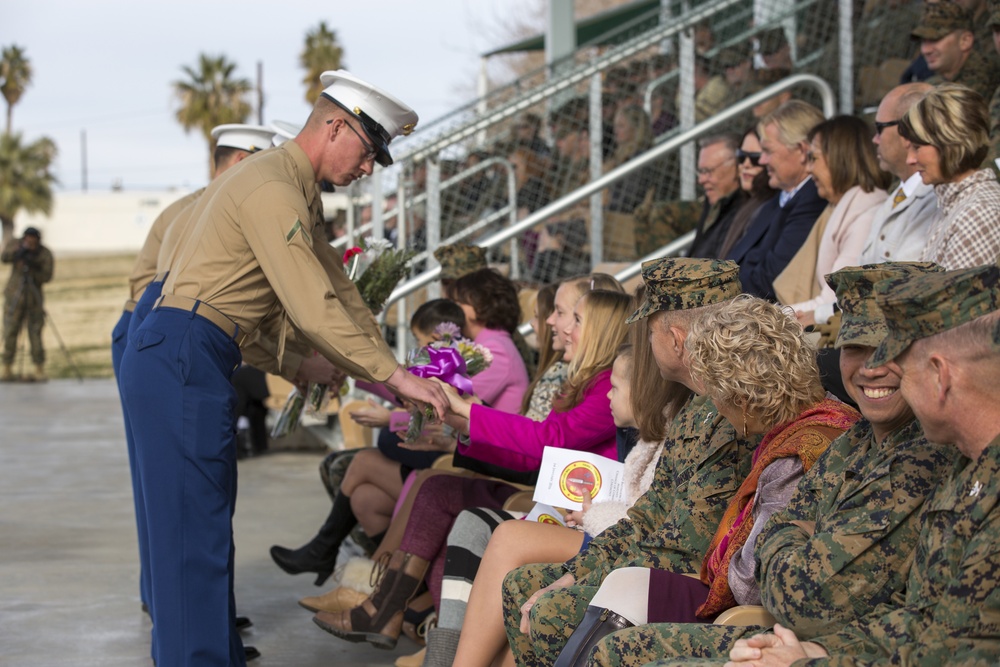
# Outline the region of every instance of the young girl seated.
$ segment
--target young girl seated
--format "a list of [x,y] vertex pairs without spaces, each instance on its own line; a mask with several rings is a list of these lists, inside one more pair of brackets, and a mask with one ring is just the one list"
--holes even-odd
[[[533,562],[557,562],[567,560],[585,547],[590,538],[625,517],[628,509],[650,486],[663,445],[666,427],[691,393],[684,386],[662,379],[652,356],[647,319],[643,318],[630,325],[631,346],[623,348],[615,362],[612,378],[611,407],[616,426],[637,426],[640,439],[626,458],[627,501],[584,503],[584,510],[567,514],[568,524],[582,526],[583,532],[552,525],[512,520],[516,517],[508,513],[490,513],[480,508],[463,512],[450,535],[443,596],[437,627],[428,632],[427,664],[491,665],[497,653],[507,648],[500,599],[503,577],[513,568]],[[478,553],[485,548],[482,563],[470,561],[468,554],[477,552],[476,543],[483,544]],[[452,582],[463,577],[464,582],[475,580],[470,592],[467,585],[453,586]],[[459,636],[462,626],[472,631]]]
[[[466,415],[452,423],[457,427],[471,426],[473,436],[466,450],[478,458],[480,446],[500,451],[510,440],[512,430],[517,432],[517,462],[537,469],[544,445],[592,451],[614,457],[615,439],[608,399],[610,368],[614,355],[625,334],[625,321],[632,304],[631,298],[620,292],[596,291],[585,294],[573,310],[573,322],[561,331],[566,349],[564,356],[571,366],[565,390],[546,420],[539,422],[476,404],[471,420]],[[404,609],[433,564],[428,585],[436,601],[440,599],[440,584],[448,532],[457,514],[467,507],[482,506],[497,508],[518,488],[498,480],[437,475],[425,481],[419,489],[398,550],[392,553],[375,593],[358,607],[338,613],[319,612],[314,620],[323,629],[351,641],[366,641],[380,647],[393,647],[399,634]],[[450,390],[453,414],[467,411],[473,402]],[[557,309],[570,310],[566,297],[576,286],[563,285],[556,294]],[[477,420],[490,420],[494,427],[476,431]]]
[[[378,449],[359,451],[349,464],[326,521],[316,536],[307,544],[295,550],[275,545],[270,552],[276,563],[287,573],[316,572],[316,585],[321,585],[332,573],[340,545],[361,518],[365,532],[377,542],[388,527],[397,501],[411,470],[429,467],[437,457],[433,452],[415,452],[399,448],[400,437],[389,429],[380,436]],[[496,405],[497,409],[516,411],[520,406],[528,381],[524,363],[510,339],[519,322],[520,306],[514,284],[494,271],[484,270],[459,279],[453,287],[455,293],[480,307],[458,306],[463,313],[463,329],[470,338],[477,339],[493,353],[493,364],[472,378],[473,391],[483,401]],[[447,310],[449,301],[434,303],[426,311],[414,313],[415,336],[433,336],[433,330],[439,322],[427,312]],[[362,416],[383,424],[387,422],[385,412]]]

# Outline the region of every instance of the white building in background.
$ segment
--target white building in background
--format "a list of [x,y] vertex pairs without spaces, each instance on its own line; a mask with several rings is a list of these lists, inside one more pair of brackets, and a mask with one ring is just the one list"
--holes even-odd
[[[43,243],[57,255],[74,254],[107,254],[137,252],[141,247],[154,220],[168,205],[190,192],[185,190],[165,191],[71,192],[56,192],[51,216],[21,213],[15,217],[15,236],[19,236],[27,226],[35,227],[42,232]],[[324,211],[329,219],[336,210],[347,208],[347,195],[323,193]]]

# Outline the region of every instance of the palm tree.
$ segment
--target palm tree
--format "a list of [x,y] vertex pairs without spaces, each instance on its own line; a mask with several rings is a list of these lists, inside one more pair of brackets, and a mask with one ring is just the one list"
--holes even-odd
[[209,173],[211,178],[214,170],[213,156],[215,149],[215,142],[211,136],[211,130],[217,125],[229,123],[244,123],[252,111],[247,97],[254,87],[248,79],[234,77],[236,64],[228,61],[224,55],[213,57],[202,53],[195,67],[184,65],[182,69],[188,79],[173,82],[175,93],[181,103],[175,115],[187,132],[194,128],[199,129],[209,143]]
[[6,133],[10,134],[12,130],[12,109],[19,101],[24,91],[31,81],[32,73],[31,65],[22,48],[15,45],[3,48],[0,54],[0,91],[7,102]]
[[335,31],[330,31],[325,22],[321,21],[317,29],[307,32],[304,47],[299,57],[300,63],[306,72],[303,82],[307,87],[305,97],[310,105],[315,103],[323,89],[320,79],[320,75],[327,70],[335,70],[342,67],[343,48],[338,44]]
[[0,135],[0,222],[2,226],[2,241],[5,246],[13,236],[14,217],[21,210],[31,213],[51,214],[53,201],[52,187],[57,181],[50,169],[58,151],[55,144],[49,137],[43,137],[29,144],[23,144],[21,134],[7,134]]

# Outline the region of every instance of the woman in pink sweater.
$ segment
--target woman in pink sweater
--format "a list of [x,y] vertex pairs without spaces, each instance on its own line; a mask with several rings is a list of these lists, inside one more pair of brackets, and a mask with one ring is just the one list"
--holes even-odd
[[[279,567],[290,574],[313,572],[317,574],[316,585],[321,585],[332,572],[340,545],[359,521],[368,536],[382,538],[389,526],[393,511],[412,470],[430,466],[437,457],[433,452],[412,452],[399,447],[400,439],[394,432],[380,435],[378,448],[359,451],[350,463],[327,518],[314,538],[297,550],[275,545],[270,550],[271,557]],[[463,333],[488,349],[494,358],[492,364],[472,378],[473,391],[479,399],[501,411],[518,411],[529,382],[526,367],[512,339],[520,320],[520,306],[516,289],[512,282],[491,269],[484,269],[459,278],[451,288],[459,306],[445,300],[437,300],[460,311]],[[409,420],[408,413],[401,413],[404,419],[401,429],[405,430]],[[434,332],[420,332],[415,313],[415,332],[427,336]],[[392,416],[385,410],[384,420],[391,424]]]
[[[501,412],[472,402],[452,391],[452,425],[473,434],[466,454],[504,465],[513,460],[524,470],[539,466],[544,445],[590,451],[609,457],[615,457],[615,428],[608,397],[610,386],[610,367],[627,331],[625,321],[632,307],[632,298],[622,293],[599,290],[580,295],[581,285],[571,282],[560,287],[556,297],[558,325],[554,334],[562,336],[565,346],[564,359],[571,365],[564,389],[548,418],[540,423],[514,414],[512,420],[503,420]],[[447,536],[455,517],[467,507],[499,507],[518,488],[499,480],[437,475],[424,481],[417,494],[399,549],[392,553],[374,593],[358,607],[337,613],[319,612],[313,619],[324,630],[351,641],[366,641],[382,648],[393,648],[400,632],[404,610],[425,576],[435,601],[439,600]],[[490,429],[476,429],[480,419],[495,425]],[[507,458],[497,455],[508,446],[515,457]],[[510,430],[520,435],[512,439]]]

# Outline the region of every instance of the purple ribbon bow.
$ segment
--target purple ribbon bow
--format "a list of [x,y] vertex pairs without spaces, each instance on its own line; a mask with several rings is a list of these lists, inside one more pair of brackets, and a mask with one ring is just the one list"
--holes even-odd
[[429,347],[427,351],[430,359],[430,363],[411,367],[407,370],[418,377],[427,378],[435,377],[457,389],[462,393],[473,394],[473,386],[471,380],[466,376],[467,371],[465,361],[457,349],[449,347],[441,348]]

